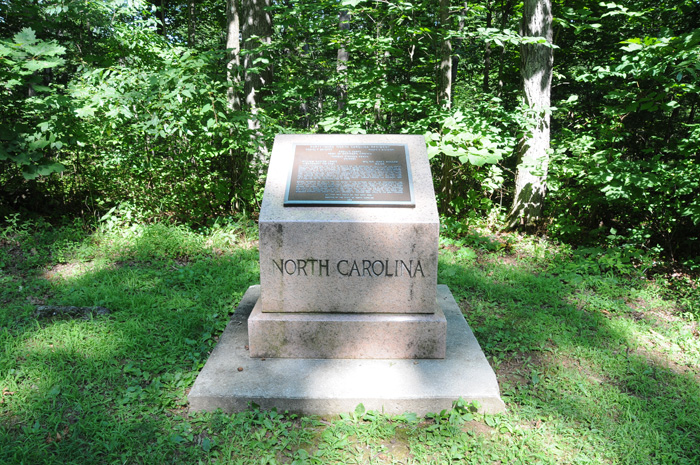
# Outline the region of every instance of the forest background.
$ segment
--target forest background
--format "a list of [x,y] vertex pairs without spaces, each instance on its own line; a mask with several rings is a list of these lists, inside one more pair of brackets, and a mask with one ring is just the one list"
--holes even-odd
[[[110,221],[172,222],[194,226],[211,225],[217,218],[243,215],[255,218],[262,197],[267,159],[275,133],[405,133],[426,135],[443,223],[454,231],[485,218],[501,226],[514,202],[516,172],[528,168],[547,188],[541,212],[521,225],[575,245],[608,248],[621,263],[651,257],[668,259],[692,269],[700,269],[700,127],[698,86],[700,67],[700,7],[695,0],[637,0],[625,2],[483,0],[460,3],[445,0],[377,1],[153,0],[58,1],[0,0],[0,219],[30,212],[47,217],[79,216]],[[530,45],[552,51],[551,104],[536,111],[523,100],[523,56]],[[544,114],[552,142],[544,159],[528,166],[519,153]],[[551,37],[523,34],[520,22],[528,4],[552,9]]]
[[[407,463],[509,463],[700,464],[700,127],[698,86],[700,67],[700,6],[696,0],[629,0],[621,4],[566,0],[476,0],[472,2],[367,0],[274,1],[254,0],[0,0],[0,463],[94,464],[115,463]],[[452,408],[421,417],[408,412],[396,417],[358,407],[334,419],[252,408],[237,414],[188,412],[187,395],[247,287],[259,282],[257,218],[273,136],[280,133],[401,133],[426,135],[441,216],[438,281],[449,286],[497,376],[507,414],[478,415],[476,406],[457,399]]]

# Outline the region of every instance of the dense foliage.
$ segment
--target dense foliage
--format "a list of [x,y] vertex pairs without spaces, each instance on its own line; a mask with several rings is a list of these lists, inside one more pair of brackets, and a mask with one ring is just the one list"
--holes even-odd
[[[392,2],[363,0],[271,2],[273,35],[252,52],[248,42],[249,67],[271,68],[273,74],[254,110],[260,128],[250,126],[251,108],[228,105],[227,90],[244,84],[227,78],[225,2],[57,1],[2,0],[0,8],[0,217],[21,210],[50,213],[157,219],[203,224],[223,215],[256,212],[264,180],[265,156],[259,156],[260,147],[271,146],[274,134],[284,132],[403,133],[426,134],[441,211],[458,220],[502,214],[512,198],[516,148],[531,119],[520,102],[520,2],[451,2],[446,22],[439,14],[441,1]],[[552,93],[552,153],[542,230],[580,244],[620,246],[623,260],[654,252],[686,261],[700,255],[700,160],[700,117],[697,110],[700,63],[700,15],[695,0],[635,1],[618,4],[567,0],[554,3],[555,72]],[[452,105],[440,104],[439,63],[448,40],[452,50]],[[341,48],[348,61],[338,61]]]

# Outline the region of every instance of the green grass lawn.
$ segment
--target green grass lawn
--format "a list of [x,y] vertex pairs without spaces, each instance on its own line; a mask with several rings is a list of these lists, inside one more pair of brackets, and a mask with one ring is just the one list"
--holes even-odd
[[[104,225],[97,231],[86,231],[80,223],[59,227],[13,219],[0,230],[0,464],[161,464],[165,463],[298,464],[559,463],[700,464],[700,354],[698,281],[678,272],[649,278],[643,266],[623,263],[613,251],[575,250],[537,238],[498,235],[483,227],[441,239],[439,283],[448,284],[496,371],[508,413],[480,416],[469,403],[456,402],[454,410],[420,418],[409,412],[396,418],[359,408],[339,417],[303,417],[284,412],[264,412],[253,407],[241,414],[189,414],[186,396],[244,291],[259,280],[256,226],[248,222],[229,222],[200,232],[172,226]],[[107,308],[109,315],[89,312],[57,313],[36,311],[43,305]]]

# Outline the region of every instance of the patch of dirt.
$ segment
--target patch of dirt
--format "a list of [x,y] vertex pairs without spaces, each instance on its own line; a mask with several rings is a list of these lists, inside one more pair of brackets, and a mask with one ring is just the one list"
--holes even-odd
[[86,263],[63,263],[55,265],[43,273],[42,277],[50,281],[74,277],[84,273],[95,265],[91,261]]
[[[501,362],[496,369],[496,376],[502,388],[506,384],[507,384],[514,388],[519,387],[523,387],[527,385],[529,381],[525,374],[528,370],[525,368],[527,357],[519,357],[510,357],[502,361]],[[493,367],[494,363],[490,361],[490,362]]]
[[518,256],[514,255],[504,255],[500,257],[499,258],[499,263],[507,265],[512,266],[514,267],[519,265],[519,263],[518,263],[520,259]]
[[521,353],[503,360],[496,369],[496,375],[502,388],[507,382],[512,388],[523,387],[530,383],[529,375],[533,367],[535,367],[546,375],[559,370],[563,368],[572,371],[576,371],[593,383],[598,384],[608,383],[610,380],[604,373],[594,369],[586,364],[582,364],[580,360],[560,353],[555,354],[547,352],[531,352],[527,353]]
[[535,419],[537,420],[532,420],[521,424],[521,427],[526,430],[532,430],[541,428],[544,423],[541,419]]
[[411,456],[410,448],[404,441],[394,438],[381,444],[385,450],[379,454],[378,458],[385,460],[389,458],[391,459],[391,463],[395,463],[397,461],[400,463],[405,463]]
[[11,274],[24,275],[25,273],[19,271],[21,265],[25,260],[25,254],[22,250],[18,242],[16,246],[11,243],[7,241],[0,241],[0,248],[5,249],[5,253],[11,258],[5,269],[5,270]]
[[491,434],[497,431],[484,423],[477,421],[470,421],[461,426],[461,430],[467,433],[471,433],[475,435],[480,435]]
[[610,382],[610,379],[602,372],[594,369],[586,364],[582,364],[580,360],[558,353],[557,356],[553,355],[546,357],[546,364],[551,368],[555,369],[559,366],[573,371],[577,371],[593,383],[598,384],[602,384]]
[[669,355],[661,350],[647,349],[639,347],[630,353],[632,353],[643,358],[647,359],[649,365],[663,370],[667,370],[676,375],[691,375],[700,385],[700,369],[695,365],[679,363],[671,358]]
[[466,300],[463,300],[457,303],[462,313],[467,319],[469,324],[473,329],[480,326],[488,320],[496,319],[503,317],[498,307],[488,308],[488,316],[484,313],[478,313],[474,311],[470,303]]
[[104,307],[99,306],[89,307],[63,306],[57,306],[52,305],[48,306],[38,306],[34,316],[37,318],[77,318],[88,319],[94,315],[108,315],[112,312]]
[[27,301],[31,304],[37,306],[45,305],[48,295],[45,294],[45,295],[37,297],[38,296],[27,296]]
[[461,247],[457,245],[453,244],[440,244],[439,249],[450,251],[450,252],[455,253],[461,249]]
[[635,319],[636,322],[643,318],[653,323],[657,325],[661,325],[664,323],[674,323],[680,321],[681,319],[675,310],[668,308],[655,307],[651,305],[645,300],[640,298],[626,300],[626,305],[631,309],[631,313],[637,314],[641,314],[642,318]]
[[646,318],[646,317],[645,313],[640,311],[630,310],[631,311],[627,312],[626,316],[630,318],[634,321],[639,321]]
[[697,321],[688,322],[679,316],[678,309],[652,306],[646,299],[639,298],[626,302],[631,309],[627,316],[637,321],[644,319],[652,325],[648,330],[651,334],[649,338],[645,338],[646,347],[638,347],[630,352],[648,360],[649,365],[669,371],[677,375],[692,375],[700,384],[700,371],[697,366],[683,362],[684,354],[673,355],[674,348],[664,335],[656,332],[652,327],[664,332],[663,330],[677,332],[679,323],[683,324],[683,329],[688,331],[695,339],[700,339],[700,328]]

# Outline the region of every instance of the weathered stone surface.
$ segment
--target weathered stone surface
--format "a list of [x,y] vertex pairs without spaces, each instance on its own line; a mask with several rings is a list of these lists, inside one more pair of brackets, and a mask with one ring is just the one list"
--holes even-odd
[[[430,314],[435,307],[437,276],[438,216],[425,143],[422,136],[383,135],[280,135],[275,139],[259,221],[260,230],[261,312]],[[284,206],[285,190],[296,144],[397,144],[406,144],[409,151],[415,202],[415,208],[329,206]]]
[[248,290],[189,394],[191,411],[213,411],[219,408],[230,413],[246,409],[250,402],[254,402],[263,408],[317,415],[336,414],[353,411],[357,404],[363,403],[367,409],[382,411],[392,415],[411,411],[421,415],[451,407],[452,402],[460,397],[468,401],[480,401],[482,412],[499,413],[505,410],[495,375],[447,287],[437,286],[439,305],[447,318],[447,348],[445,358],[440,360],[286,359],[282,358],[270,359],[251,358],[246,347],[248,343],[247,319],[259,296],[260,286],[253,286]]
[[255,357],[310,358],[340,358],[389,359],[393,358],[420,359],[444,358],[446,343],[446,320],[442,309],[435,303],[436,311],[432,314],[353,314],[289,313],[262,313],[259,300],[248,321],[250,356]]

